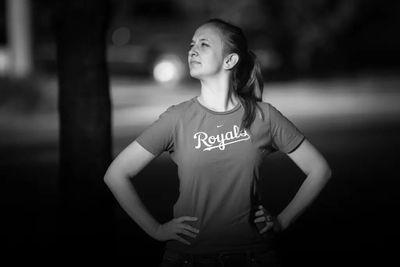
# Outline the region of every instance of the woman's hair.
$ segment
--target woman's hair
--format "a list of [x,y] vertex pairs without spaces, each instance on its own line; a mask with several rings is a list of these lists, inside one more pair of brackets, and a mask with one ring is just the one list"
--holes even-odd
[[210,24],[218,29],[223,36],[224,48],[224,53],[236,53],[239,57],[239,62],[232,68],[231,83],[230,89],[238,95],[240,101],[244,108],[244,114],[240,128],[241,129],[245,128],[249,130],[251,125],[255,119],[256,115],[256,109],[259,109],[262,119],[264,118],[261,108],[257,105],[257,101],[262,101],[263,83],[259,62],[254,53],[248,49],[247,40],[240,28],[220,19],[213,18],[207,21],[202,25]]

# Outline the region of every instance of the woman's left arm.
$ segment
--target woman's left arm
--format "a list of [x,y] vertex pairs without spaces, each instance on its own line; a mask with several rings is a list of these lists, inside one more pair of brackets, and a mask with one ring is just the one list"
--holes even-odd
[[315,199],[331,177],[332,172],[326,160],[314,146],[306,139],[292,152],[287,154],[307,176],[292,200],[289,203],[277,217],[278,222],[282,230],[286,229],[291,224],[295,221],[297,217],[303,213],[303,212],[312,202]]

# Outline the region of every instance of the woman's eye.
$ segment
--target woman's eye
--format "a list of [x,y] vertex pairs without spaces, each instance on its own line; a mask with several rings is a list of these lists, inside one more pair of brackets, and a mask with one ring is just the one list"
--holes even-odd
[[[206,43],[201,43],[201,45],[200,43],[201,47],[208,47],[210,46]],[[194,45],[195,44],[190,44],[188,48],[188,50],[192,49]]]

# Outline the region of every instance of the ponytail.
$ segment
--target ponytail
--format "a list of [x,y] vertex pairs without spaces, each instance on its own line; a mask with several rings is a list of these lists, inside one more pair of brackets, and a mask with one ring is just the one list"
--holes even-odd
[[[251,51],[247,51],[247,54],[241,65],[237,70],[233,72],[233,82],[234,88],[244,109],[244,113],[240,129],[245,129],[249,130],[256,117],[257,108],[260,113],[261,118],[264,119],[264,116],[261,109],[257,103],[257,102],[262,101],[263,87],[263,81],[259,62],[255,54]],[[243,70],[241,75],[237,75],[240,67]]]

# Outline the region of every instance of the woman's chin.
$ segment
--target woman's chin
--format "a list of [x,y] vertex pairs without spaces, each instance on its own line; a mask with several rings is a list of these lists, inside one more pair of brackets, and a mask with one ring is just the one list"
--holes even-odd
[[194,70],[190,70],[190,72],[189,73],[192,78],[194,78],[199,79],[201,76],[202,75],[198,72]]

